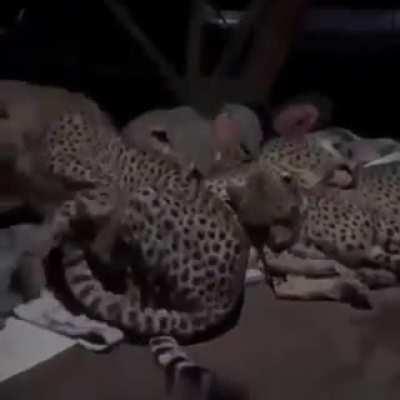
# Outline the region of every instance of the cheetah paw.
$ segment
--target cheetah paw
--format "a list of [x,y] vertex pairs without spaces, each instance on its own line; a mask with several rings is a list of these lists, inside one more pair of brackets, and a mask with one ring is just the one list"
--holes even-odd
[[250,268],[246,270],[245,282],[246,286],[251,285],[258,284],[265,281],[265,276],[263,272],[261,270],[253,268]]

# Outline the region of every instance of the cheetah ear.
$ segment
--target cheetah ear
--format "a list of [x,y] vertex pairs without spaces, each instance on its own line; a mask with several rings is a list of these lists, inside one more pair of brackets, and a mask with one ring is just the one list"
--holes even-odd
[[273,127],[276,133],[282,136],[289,136],[298,138],[314,130],[319,119],[319,110],[314,104],[303,103],[305,104],[290,104],[283,108],[273,119]]
[[5,103],[6,102],[4,102],[0,100],[0,119],[9,119],[10,117],[9,111]]
[[157,127],[153,127],[151,130],[151,131],[150,135],[160,142],[162,143],[166,143],[170,144],[170,140],[169,140],[167,132],[165,129]]
[[200,183],[202,183],[204,178],[204,176],[201,172],[197,167],[194,162],[190,162],[190,163],[185,169],[187,173],[187,176],[193,178],[199,182]]

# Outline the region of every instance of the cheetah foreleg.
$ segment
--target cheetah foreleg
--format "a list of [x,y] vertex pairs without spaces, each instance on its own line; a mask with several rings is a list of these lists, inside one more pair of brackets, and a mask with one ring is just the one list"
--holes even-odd
[[317,260],[325,260],[326,256],[323,252],[319,250],[314,246],[309,245],[305,245],[303,242],[299,241],[300,242],[297,242],[291,246],[290,251],[293,255],[302,258]]
[[393,287],[398,286],[399,282],[396,276],[393,272],[386,270],[382,270],[367,268],[361,268],[356,271],[358,277],[359,277],[360,281],[367,285],[371,289],[377,289]]
[[392,272],[398,276],[400,272],[400,254],[391,254],[387,252],[379,245],[374,246],[370,247],[367,253],[366,257],[366,261],[368,261],[371,263],[371,267],[381,268]]
[[278,278],[274,278],[275,293],[277,298],[290,300],[317,301],[327,300],[332,301],[337,301],[347,303],[358,309],[372,309],[369,297],[369,293],[367,288],[357,280],[342,277],[332,278],[309,279],[301,276],[288,275],[286,279]]
[[[272,251],[268,246],[263,247],[264,258],[260,257],[261,251],[254,248],[251,249],[251,257],[249,261],[249,267],[246,276],[246,284],[258,283],[262,280],[267,280],[267,284],[272,284],[272,276],[283,276],[287,274],[312,278],[333,277],[339,275],[338,268],[341,264],[334,260],[330,259],[306,259],[297,257],[291,254],[287,251],[277,254]],[[260,269],[264,272],[264,277],[260,279],[259,274]],[[269,271],[266,278],[265,271]]]
[[338,263],[334,260],[328,259],[304,259],[295,256],[286,251],[277,256],[270,254],[267,259],[268,266],[273,274],[289,274],[293,275],[317,278],[322,277],[332,277],[338,275],[337,268]]

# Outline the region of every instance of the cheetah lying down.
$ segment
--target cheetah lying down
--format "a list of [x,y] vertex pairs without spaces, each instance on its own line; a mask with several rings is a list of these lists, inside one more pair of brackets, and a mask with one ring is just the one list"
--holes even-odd
[[[243,185],[231,181],[227,188],[229,199],[240,220],[248,231],[264,232],[264,240],[273,248],[277,241],[271,228],[263,219],[265,215],[269,221],[275,219],[274,226],[281,226],[283,231],[289,232],[290,240],[286,240],[285,245],[279,249],[276,255],[268,248],[265,260],[269,274],[287,274],[287,279],[273,277],[273,286],[277,297],[297,299],[326,299],[346,301],[358,307],[369,307],[368,293],[370,288],[390,286],[396,285],[400,264],[400,231],[394,218],[385,213],[379,214],[370,208],[366,202],[354,202],[354,196],[360,194],[354,190],[349,192],[327,189],[306,189],[299,187],[298,181],[287,176],[281,180],[281,189],[278,193],[269,189],[268,176],[262,168],[253,170]],[[292,204],[294,208],[285,217],[280,209],[280,204]],[[337,194],[340,193],[353,193],[349,198]],[[281,254],[282,249],[288,250]]]

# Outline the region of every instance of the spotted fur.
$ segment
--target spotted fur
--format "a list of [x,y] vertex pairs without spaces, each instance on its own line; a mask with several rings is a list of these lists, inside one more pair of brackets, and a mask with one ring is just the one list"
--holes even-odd
[[[298,218],[291,218],[289,213],[286,218],[296,235],[293,248],[307,249],[315,254],[319,252],[354,269],[361,267],[366,264],[399,273],[400,263],[400,231],[395,220],[387,215],[379,214],[367,206],[344,196],[340,196],[338,190],[313,190],[301,189],[296,191],[283,184],[279,196],[280,201],[284,203],[288,201],[298,209]],[[243,223],[253,225],[265,225],[262,218],[263,213],[267,214],[269,220],[283,221],[282,210],[278,213],[269,206],[276,201],[276,193],[266,190],[254,196],[254,191],[247,185],[231,198]],[[254,204],[258,205],[260,215],[256,220],[248,209],[254,209]],[[268,188],[268,175],[259,177],[264,181],[264,186]],[[302,250],[303,256],[306,256],[307,251]],[[292,185],[298,185],[294,179]],[[247,207],[242,206],[246,200]]]
[[[266,143],[263,147],[259,158],[260,162],[270,161],[290,173],[294,173],[301,186],[310,188],[319,182],[324,181],[328,182],[331,180],[335,186],[341,186],[345,187],[351,185],[353,180],[351,166],[335,149],[322,146],[316,139],[310,135],[305,139],[301,140],[281,138],[275,138]],[[347,174],[346,178],[343,182],[335,181],[335,173],[339,171]]]
[[[248,254],[248,245],[238,226],[226,211],[218,212],[212,198],[208,192],[200,192],[196,200],[188,204],[168,191],[158,192],[149,187],[137,189],[131,196],[122,222],[123,240],[129,245],[133,243],[139,247],[143,262],[168,289],[168,303],[178,310],[184,303],[191,311],[183,312],[162,310],[158,311],[151,308],[141,310],[138,304],[126,302],[125,298],[106,293],[101,286],[93,281],[93,277],[88,271],[81,274],[79,269],[88,270],[83,258],[78,264],[75,259],[67,262],[67,279],[75,296],[98,317],[117,324],[139,335],[150,335],[169,334],[177,336],[185,336],[203,332],[211,325],[218,324],[235,306],[243,288],[243,283]],[[110,297],[113,311],[109,313]]]
[[114,241],[114,236],[116,231],[130,192],[142,185],[151,185],[158,190],[168,189],[190,200],[197,193],[198,179],[194,179],[190,170],[184,170],[177,164],[170,160],[160,158],[155,155],[134,149],[127,151],[111,124],[100,123],[95,125],[84,113],[75,112],[63,114],[50,125],[46,133],[36,147],[35,157],[29,160],[31,165],[24,169],[27,180],[35,193],[47,199],[52,195],[53,205],[46,214],[46,219],[41,232],[33,241],[28,262],[41,265],[43,259],[48,253],[70,229],[70,222],[79,217],[86,217],[104,227],[107,240],[103,240],[104,247],[108,249]]
[[[70,222],[84,218],[94,221],[100,228],[116,218],[115,235],[137,252],[138,257],[133,260],[133,272],[145,265],[148,287],[153,293],[143,293],[152,300],[150,305],[143,302],[140,285],[130,282],[131,294],[118,295],[107,291],[92,273],[86,261],[82,243],[66,252],[64,263],[67,283],[76,299],[93,315],[140,337],[150,337],[166,335],[188,339],[219,325],[235,310],[243,295],[244,276],[248,257],[249,246],[247,238],[229,207],[205,188],[193,171],[184,169],[170,160],[133,148],[127,149],[112,129],[100,127],[96,129],[86,122],[84,114],[64,114],[50,128],[43,149],[52,176],[75,187],[74,197],[62,205],[52,220],[53,234],[57,232],[59,242],[72,232]],[[167,295],[159,301],[158,291],[161,287]]]
[[357,183],[357,190],[360,195],[360,201],[374,211],[385,215],[390,218],[400,222],[400,164],[396,162],[372,166],[364,168],[360,168],[358,172]]

